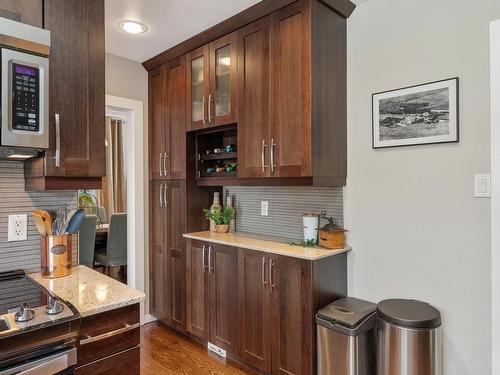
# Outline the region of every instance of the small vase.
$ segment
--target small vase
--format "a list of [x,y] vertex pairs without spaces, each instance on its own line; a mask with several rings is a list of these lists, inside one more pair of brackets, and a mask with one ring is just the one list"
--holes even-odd
[[229,224],[226,224],[222,225],[215,225],[215,232],[219,234],[223,234],[228,233],[230,227]]
[[[210,211],[212,212],[216,210],[221,210],[222,208],[222,206],[220,204],[219,192],[215,192],[212,206],[210,207]],[[210,230],[211,232],[215,232],[215,222],[212,220],[210,220]]]
[[229,231],[230,233],[234,233],[235,231],[235,214],[236,214],[235,210],[233,206],[232,198],[229,194],[226,199],[226,207],[228,208],[232,208],[233,210],[233,215],[229,225]]

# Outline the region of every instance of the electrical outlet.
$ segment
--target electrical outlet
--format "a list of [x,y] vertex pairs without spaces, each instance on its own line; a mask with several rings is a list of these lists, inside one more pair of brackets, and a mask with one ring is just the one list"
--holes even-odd
[[261,216],[267,216],[269,215],[268,208],[269,210],[269,206],[268,201],[261,201]]
[[224,358],[226,358],[226,351],[219,347],[209,342],[208,343],[208,349],[211,351]]
[[24,214],[19,215],[8,215],[8,242],[15,241],[22,241],[27,240],[27,216],[28,215]]

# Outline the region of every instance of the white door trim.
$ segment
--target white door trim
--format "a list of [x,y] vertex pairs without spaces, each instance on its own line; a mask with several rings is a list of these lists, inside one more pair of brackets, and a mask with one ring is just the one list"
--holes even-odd
[[491,280],[492,336],[492,375],[500,375],[500,19],[490,23],[490,37],[491,49],[490,58],[491,74],[490,97],[491,103],[490,107],[491,117],[491,191],[492,195],[491,204]]
[[[125,118],[125,141],[124,148],[126,153],[127,197],[127,244],[128,248],[127,255],[127,282],[130,287],[145,292],[145,231],[145,212],[144,208],[145,196],[144,182],[145,178],[144,160],[146,156],[144,148],[145,129],[144,118],[144,103],[141,101],[106,95],[106,115]],[[141,325],[145,321],[144,309],[144,303],[141,303]]]

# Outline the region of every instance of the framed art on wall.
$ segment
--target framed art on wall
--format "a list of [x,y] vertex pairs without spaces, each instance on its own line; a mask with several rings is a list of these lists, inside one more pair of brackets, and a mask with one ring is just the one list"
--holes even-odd
[[454,78],[393,90],[372,94],[373,125],[373,148],[381,148],[440,143],[459,142],[459,110],[458,106],[459,88],[459,78]]

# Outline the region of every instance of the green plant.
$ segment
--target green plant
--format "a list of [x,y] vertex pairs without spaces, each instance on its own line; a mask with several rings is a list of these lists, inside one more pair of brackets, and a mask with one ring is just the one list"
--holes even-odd
[[213,220],[216,225],[228,225],[233,217],[234,211],[234,209],[229,207],[225,207],[227,208],[220,209],[216,209],[212,211],[208,209],[204,209],[204,213],[205,217],[209,220]]
[[98,205],[96,196],[92,194],[86,190],[82,190],[84,191],[79,191],[78,198],[78,204],[79,208],[83,208],[84,209],[89,213],[95,215],[97,215],[97,226],[101,225],[101,219],[98,214],[97,209],[97,205]]
[[310,247],[314,247],[318,245],[319,242],[316,240],[306,240],[308,241],[294,242],[290,242],[289,245],[292,246]]

